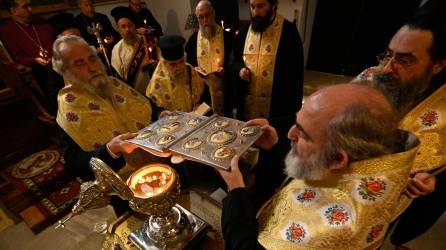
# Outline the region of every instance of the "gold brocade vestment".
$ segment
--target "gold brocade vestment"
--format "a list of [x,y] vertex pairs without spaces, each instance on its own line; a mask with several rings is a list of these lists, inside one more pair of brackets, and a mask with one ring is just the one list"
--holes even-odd
[[405,189],[410,171],[409,167],[415,155],[416,147],[408,151],[352,163],[344,170],[329,177],[330,183],[324,181],[308,183],[302,180],[294,179],[278,192],[263,206],[258,215],[259,227],[258,241],[267,249],[360,249],[376,249],[381,244],[389,224],[407,207],[409,199],[400,193]]
[[204,89],[204,84],[202,79],[198,75],[195,69],[190,65],[186,63],[185,73],[178,77],[172,78],[168,71],[165,60],[161,58],[147,88],[146,92],[146,96],[150,98],[158,107],[163,107],[164,109],[173,111],[176,110],[187,112],[191,112],[195,106],[199,101]]
[[245,64],[249,69],[251,73],[251,80],[248,86],[248,92],[245,101],[245,111],[246,119],[251,119],[260,117],[269,118],[269,114],[272,94],[272,89],[277,51],[279,46],[284,19],[281,15],[277,15],[271,25],[262,33],[254,32],[251,25],[248,31],[243,52]]
[[[64,131],[79,145],[81,149],[87,152],[96,150],[104,144],[108,142],[114,137],[120,134],[130,132],[136,132],[151,123],[151,106],[149,101],[143,96],[126,84],[113,77],[108,77],[109,81],[105,88],[108,97],[104,98],[84,88],[78,83],[74,83],[65,79],[65,87],[60,90],[58,94],[58,105],[57,122]],[[132,167],[139,167],[147,161],[142,156],[142,151],[138,151],[129,155],[125,155],[126,162]],[[131,171],[128,166],[124,171]]]
[[216,31],[215,35],[211,38],[207,38],[202,35],[201,31],[198,31],[197,40],[197,58],[198,66],[204,70],[205,72],[209,74],[206,84],[208,85],[211,97],[212,107],[213,111],[218,114],[223,115],[223,82],[221,78],[209,73],[215,72],[218,68],[223,66],[225,58],[224,57],[225,50],[224,49],[224,38],[223,29],[219,26],[215,24]]

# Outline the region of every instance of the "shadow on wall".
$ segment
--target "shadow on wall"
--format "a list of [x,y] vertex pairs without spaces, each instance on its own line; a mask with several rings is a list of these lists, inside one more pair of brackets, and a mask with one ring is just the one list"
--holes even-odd
[[183,27],[184,25],[185,24],[180,25],[178,18],[178,14],[173,9],[169,9],[167,13],[167,22],[164,30],[164,34],[168,35],[177,34],[182,34],[180,27]]

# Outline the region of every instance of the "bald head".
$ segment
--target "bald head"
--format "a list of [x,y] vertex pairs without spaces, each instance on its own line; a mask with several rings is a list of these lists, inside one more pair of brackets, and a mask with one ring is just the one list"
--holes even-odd
[[362,107],[366,109],[371,113],[378,116],[386,116],[393,115],[393,109],[391,104],[385,96],[379,91],[374,88],[364,84],[357,84],[347,83],[345,84],[340,84],[327,87],[320,90],[311,95],[307,100],[305,104],[309,106],[307,110],[317,116],[320,116],[325,121],[329,121],[349,108],[356,106],[357,107]]
[[297,178],[301,177],[313,180],[324,179],[331,170],[344,168],[351,162],[375,157],[394,152],[395,145],[398,135],[395,116],[392,106],[386,97],[379,91],[369,86],[349,83],[331,86],[320,90],[308,97],[302,108],[296,115],[296,124],[289,130],[288,137],[292,142],[293,147],[286,159],[287,175]]

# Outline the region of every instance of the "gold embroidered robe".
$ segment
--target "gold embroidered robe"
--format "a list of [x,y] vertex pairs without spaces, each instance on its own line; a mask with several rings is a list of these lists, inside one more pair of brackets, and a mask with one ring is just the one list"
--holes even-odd
[[400,193],[405,189],[410,171],[409,167],[415,155],[416,147],[408,151],[352,163],[347,169],[330,177],[333,182],[316,182],[312,183],[294,179],[276,194],[263,206],[258,215],[259,227],[258,241],[268,249],[375,249],[381,244],[389,223],[395,219],[409,204],[409,199]]
[[[60,90],[58,96],[58,111],[56,120],[60,126],[80,147],[84,151],[92,151],[97,149],[102,145],[108,142],[114,137],[120,134],[128,132],[136,132],[151,123],[151,107],[149,101],[135,90],[124,83],[113,77],[109,77],[109,83],[105,92],[109,93],[106,99],[82,87],[79,83],[74,83],[65,79],[65,87]],[[147,162],[135,152],[130,155],[125,155],[126,162],[133,167],[138,167]]]

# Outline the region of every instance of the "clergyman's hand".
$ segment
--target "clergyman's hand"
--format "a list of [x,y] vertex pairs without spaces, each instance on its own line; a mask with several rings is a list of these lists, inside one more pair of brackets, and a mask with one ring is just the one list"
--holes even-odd
[[430,174],[425,172],[418,172],[420,173],[416,173],[414,177],[409,179],[406,189],[405,193],[409,198],[413,199],[423,195],[426,195],[432,193],[435,189],[436,182],[436,178]]
[[164,118],[164,117],[169,115],[173,113],[174,112],[172,112],[168,110],[162,110],[164,111],[160,112],[159,117],[159,119]]
[[226,183],[228,187],[228,191],[230,191],[237,188],[244,188],[245,184],[243,180],[243,177],[239,169],[238,163],[239,159],[239,155],[238,157],[237,155],[232,158],[231,163],[231,167],[230,171],[229,171],[222,169],[216,168],[217,172],[219,173]]
[[48,64],[49,62],[49,60],[45,60],[44,58],[40,57],[36,57],[35,60],[37,63],[44,66]]
[[250,70],[247,68],[245,67],[241,69],[239,73],[240,78],[245,81],[249,82],[251,78],[250,75]]
[[220,66],[220,67],[217,68],[215,72],[215,76],[216,75],[219,77],[223,77],[224,73],[225,73],[225,69],[224,68]]
[[116,136],[112,140],[106,144],[108,148],[113,154],[118,155],[122,153],[126,153],[128,154],[133,152],[138,146],[135,144],[130,143],[125,141],[126,140],[134,138],[137,134],[138,133],[127,133]]
[[245,125],[248,126],[252,126],[256,125],[261,127],[261,129],[263,132],[262,136],[256,141],[254,145],[263,149],[268,150],[272,148],[278,141],[278,136],[275,128],[270,125],[267,119],[263,119],[258,118],[260,119],[253,119],[248,121]]

